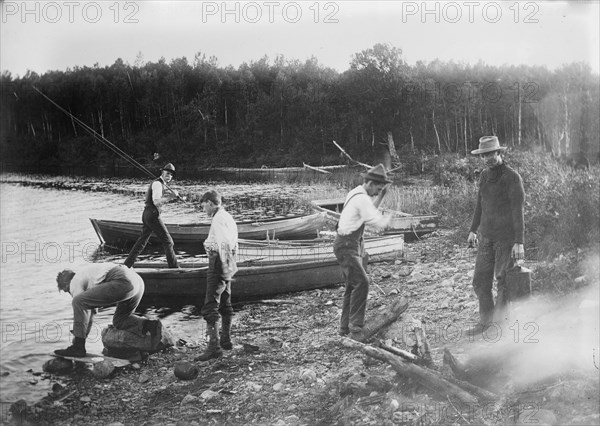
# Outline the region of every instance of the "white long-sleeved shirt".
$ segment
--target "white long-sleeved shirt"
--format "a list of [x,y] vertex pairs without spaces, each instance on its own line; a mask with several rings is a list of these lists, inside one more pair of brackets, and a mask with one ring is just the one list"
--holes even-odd
[[220,254],[226,251],[237,251],[238,239],[238,231],[236,222],[231,215],[227,211],[220,207],[212,218],[211,225],[207,239],[204,242],[204,246],[207,252],[217,252]]
[[345,205],[340,216],[337,233],[340,235],[348,235],[356,230],[364,223],[378,227],[384,227],[386,224],[386,220],[379,210],[374,206],[372,198],[367,193],[363,186],[361,184],[349,192],[345,200]]
[[90,288],[92,288],[103,282],[108,272],[113,268],[118,265],[114,263],[106,262],[108,263],[94,263],[83,267],[77,270],[71,281],[69,292],[74,297]]
[[163,193],[163,185],[160,181],[156,180],[152,183],[152,200],[155,206],[159,206],[161,204]]
[[204,242],[204,246],[207,253],[215,252],[219,254],[223,267],[223,274],[226,279],[230,279],[237,270],[236,257],[238,250],[238,230],[236,222],[230,214],[223,208],[219,207],[212,219],[211,225],[207,239]]

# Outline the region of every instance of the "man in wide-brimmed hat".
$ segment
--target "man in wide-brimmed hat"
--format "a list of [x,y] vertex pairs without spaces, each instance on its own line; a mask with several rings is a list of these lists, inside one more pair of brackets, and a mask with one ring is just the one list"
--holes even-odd
[[358,339],[363,327],[370,281],[363,263],[365,256],[363,233],[366,223],[383,229],[389,225],[390,217],[382,215],[378,208],[387,190],[387,185],[391,183],[382,163],[370,169],[365,173],[361,173],[364,183],[350,191],[345,200],[344,206],[339,219],[336,238],[334,244],[334,253],[342,269],[346,282],[342,311],[340,330],[341,336],[350,334],[351,338]]
[[[479,300],[479,323],[469,332],[474,334],[484,330],[493,320],[502,321],[506,301],[505,274],[514,261],[521,262],[524,257],[524,219],[523,208],[525,195],[521,176],[504,162],[501,153],[507,148],[500,146],[497,136],[485,136],[479,139],[479,148],[471,152],[475,155],[479,154],[487,167],[481,174],[476,206],[468,238],[469,245],[478,247],[473,283],[474,290]],[[497,281],[497,295],[495,305],[493,300],[492,289],[494,277]]]
[[[178,264],[174,249],[174,242],[160,216],[162,205],[172,198],[164,191],[175,175],[175,168],[172,163],[168,163],[161,169],[161,175],[150,184],[145,195],[145,208],[142,217],[143,226],[141,234],[131,250],[127,258],[124,263],[127,267],[132,267],[140,253],[143,251],[153,232],[161,242],[165,252],[169,268],[178,268]],[[180,197],[176,190],[168,191],[175,197]]]

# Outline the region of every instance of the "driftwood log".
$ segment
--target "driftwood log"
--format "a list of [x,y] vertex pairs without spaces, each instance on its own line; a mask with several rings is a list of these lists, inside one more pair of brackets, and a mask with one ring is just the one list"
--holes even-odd
[[465,372],[465,368],[451,353],[446,347],[444,350],[443,361],[444,365],[448,366],[454,376],[452,377],[447,377],[448,380],[475,395],[481,400],[490,401],[494,401],[499,398],[496,394],[471,383],[465,380],[468,376]]
[[407,298],[402,297],[395,301],[389,309],[367,322],[360,333],[356,336],[356,340],[360,342],[364,342],[379,332],[379,331],[388,326],[397,320],[403,312],[407,310],[409,304]]
[[464,404],[474,404],[478,403],[478,397],[445,379],[435,372],[430,370],[405,361],[402,358],[384,350],[361,343],[348,338],[343,338],[342,344],[347,347],[359,350],[369,356],[380,360],[389,363],[395,371],[402,375],[413,379],[432,391]]
[[408,360],[413,361],[417,361],[418,357],[412,353],[392,346],[390,346],[382,342],[379,342],[379,347],[385,350],[401,357]]

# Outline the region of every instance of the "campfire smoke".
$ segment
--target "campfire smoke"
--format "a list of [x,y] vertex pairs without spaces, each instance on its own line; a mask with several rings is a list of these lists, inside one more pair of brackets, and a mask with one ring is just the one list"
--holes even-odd
[[520,388],[561,377],[570,376],[597,378],[600,364],[599,343],[600,308],[599,303],[600,297],[598,275],[599,258],[596,256],[585,263],[591,267],[586,273],[586,278],[590,284],[586,287],[558,300],[549,300],[549,296],[537,296],[521,301],[511,303],[505,316],[506,320],[501,325],[494,324],[483,334],[483,342],[471,351],[465,364],[472,382],[499,390],[508,384]]

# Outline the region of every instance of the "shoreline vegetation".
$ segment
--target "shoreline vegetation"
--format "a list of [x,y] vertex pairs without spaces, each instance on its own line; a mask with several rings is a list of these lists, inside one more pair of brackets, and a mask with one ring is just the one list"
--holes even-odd
[[[493,134],[511,148],[541,150],[576,163],[598,163],[598,148],[600,91],[597,76],[586,63],[568,63],[554,70],[537,66],[493,66],[481,62],[474,65],[436,60],[408,65],[401,48],[389,44],[379,43],[353,54],[346,70],[340,72],[320,64],[314,57],[303,61],[278,55],[273,61],[266,56],[243,63],[238,68],[220,66],[217,59],[198,52],[194,57],[129,64],[118,58],[111,66],[77,67],[64,71],[28,72],[23,76],[13,76],[8,70],[0,75],[1,128],[0,151],[3,159],[24,167],[93,166],[118,166],[126,163],[114,157],[112,147],[123,151],[140,163],[159,167],[168,162],[184,168],[299,166],[299,159],[313,165],[338,164],[340,157],[331,140],[339,141],[352,157],[366,161],[384,157],[420,163],[428,156],[450,153],[468,155],[481,136]],[[114,144],[109,151],[100,141],[99,135]]]
[[[391,306],[400,296],[408,299],[409,307],[399,320],[377,337],[408,352],[415,347],[417,327],[425,331],[430,344],[434,371],[445,375],[444,348],[449,349],[460,361],[474,367],[482,358],[486,367],[480,377],[490,379],[484,386],[497,395],[497,400],[465,407],[401,375],[396,375],[389,365],[341,345],[337,332],[343,287],[285,295],[277,299],[236,306],[233,330],[234,349],[219,359],[203,363],[192,361],[203,349],[205,343],[200,319],[197,334],[176,336],[177,345],[126,368],[118,369],[106,379],[96,378],[89,369],[81,368],[64,375],[52,375],[53,392],[34,405],[19,401],[11,406],[9,424],[163,425],[246,424],[274,425],[353,424],[369,425],[526,424],[527,418],[540,424],[586,425],[599,423],[597,366],[590,366],[591,346],[597,345],[597,332],[588,333],[598,322],[600,167],[573,169],[543,154],[509,153],[506,160],[523,176],[527,198],[525,217],[527,266],[532,269],[533,297],[511,305],[511,323],[500,328],[501,336],[468,337],[466,332],[477,318],[477,299],[471,287],[475,254],[464,246],[475,200],[477,159],[437,156],[438,167],[427,185],[406,187],[396,183],[388,195],[384,206],[413,213],[433,212],[441,215],[441,230],[418,241],[407,243],[402,257],[369,265],[373,281],[367,307],[367,320]],[[1,183],[86,191],[109,191],[135,196],[144,191],[148,180],[126,180],[15,175],[2,174]],[[321,182],[310,196],[325,198],[323,194],[344,194],[354,182]],[[180,380],[174,374],[174,364],[185,360],[200,370],[196,380]],[[533,337],[524,324],[537,325],[536,344],[523,344],[524,337]],[[177,181],[177,188],[186,188],[187,181]]]

